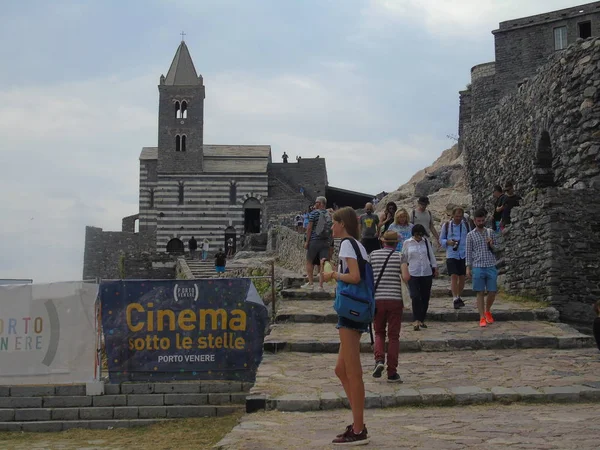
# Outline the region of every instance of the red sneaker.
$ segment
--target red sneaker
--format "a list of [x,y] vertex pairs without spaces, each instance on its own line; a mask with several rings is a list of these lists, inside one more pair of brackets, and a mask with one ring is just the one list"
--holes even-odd
[[487,311],[483,313],[488,324],[490,324],[494,323],[494,320],[492,316],[491,312]]
[[487,323],[486,318],[481,318],[480,321],[479,326],[482,327],[486,327],[487,325]]

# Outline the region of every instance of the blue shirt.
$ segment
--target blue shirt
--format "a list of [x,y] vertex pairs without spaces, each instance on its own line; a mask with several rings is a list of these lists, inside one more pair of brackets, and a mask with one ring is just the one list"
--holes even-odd
[[[466,259],[466,245],[468,230],[464,221],[461,221],[460,225],[455,224],[453,220],[448,223],[447,221],[443,226],[440,235],[440,243],[443,248],[446,248],[446,257],[450,259]],[[448,246],[448,240],[459,241],[459,248],[455,251],[452,246]]]

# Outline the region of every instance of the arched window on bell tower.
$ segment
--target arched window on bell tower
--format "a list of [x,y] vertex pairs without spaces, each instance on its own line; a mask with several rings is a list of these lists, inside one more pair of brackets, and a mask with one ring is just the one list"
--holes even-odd
[[181,138],[181,151],[184,152],[186,151],[186,144],[187,140],[186,135],[182,135]]
[[182,181],[180,181],[178,187],[178,203],[179,205],[183,205],[184,203],[184,182]]
[[176,146],[175,151],[177,152],[181,151],[181,139],[180,135],[176,135],[175,140],[175,144]]
[[181,104],[181,110],[180,108],[181,114],[181,118],[186,119],[187,119],[187,101],[183,100]]
[[236,204],[237,190],[237,186],[235,181],[231,181],[230,184],[229,197],[229,201],[230,205],[234,205]]
[[175,103],[175,118],[180,118],[181,112],[181,108],[180,103],[181,102],[177,101]]

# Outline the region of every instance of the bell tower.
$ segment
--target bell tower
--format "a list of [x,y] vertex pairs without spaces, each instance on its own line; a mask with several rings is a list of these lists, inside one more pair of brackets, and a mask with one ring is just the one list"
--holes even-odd
[[202,172],[203,163],[203,124],[205,89],[202,76],[197,74],[186,43],[182,40],[176,52],[166,77],[161,74],[159,87],[158,154],[158,170],[162,172]]

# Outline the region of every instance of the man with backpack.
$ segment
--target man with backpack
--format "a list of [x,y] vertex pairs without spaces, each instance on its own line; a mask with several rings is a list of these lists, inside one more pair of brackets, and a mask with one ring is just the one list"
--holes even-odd
[[464,210],[460,207],[455,207],[452,212],[452,219],[443,224],[441,231],[439,242],[442,248],[446,248],[446,262],[448,273],[451,277],[451,289],[453,297],[453,305],[455,310],[466,306],[461,297],[464,288],[466,271],[466,239],[470,229],[464,218]]
[[425,228],[425,237],[430,238],[431,234],[434,236],[436,241],[439,241],[439,234],[435,228],[431,211],[427,210],[427,206],[428,206],[430,202],[428,196],[423,196],[419,198],[417,203],[418,205],[416,209],[413,209],[411,216],[411,222],[413,225],[420,224]]
[[[331,233],[332,220],[330,215],[326,208],[327,200],[324,196],[317,197],[313,211],[309,214],[309,221],[306,233],[305,249],[307,250],[306,263],[308,282],[300,287],[311,290],[314,288],[313,279],[314,262],[317,257],[320,265],[320,260],[328,258]],[[323,290],[323,280],[321,276],[319,283],[319,290]]]

